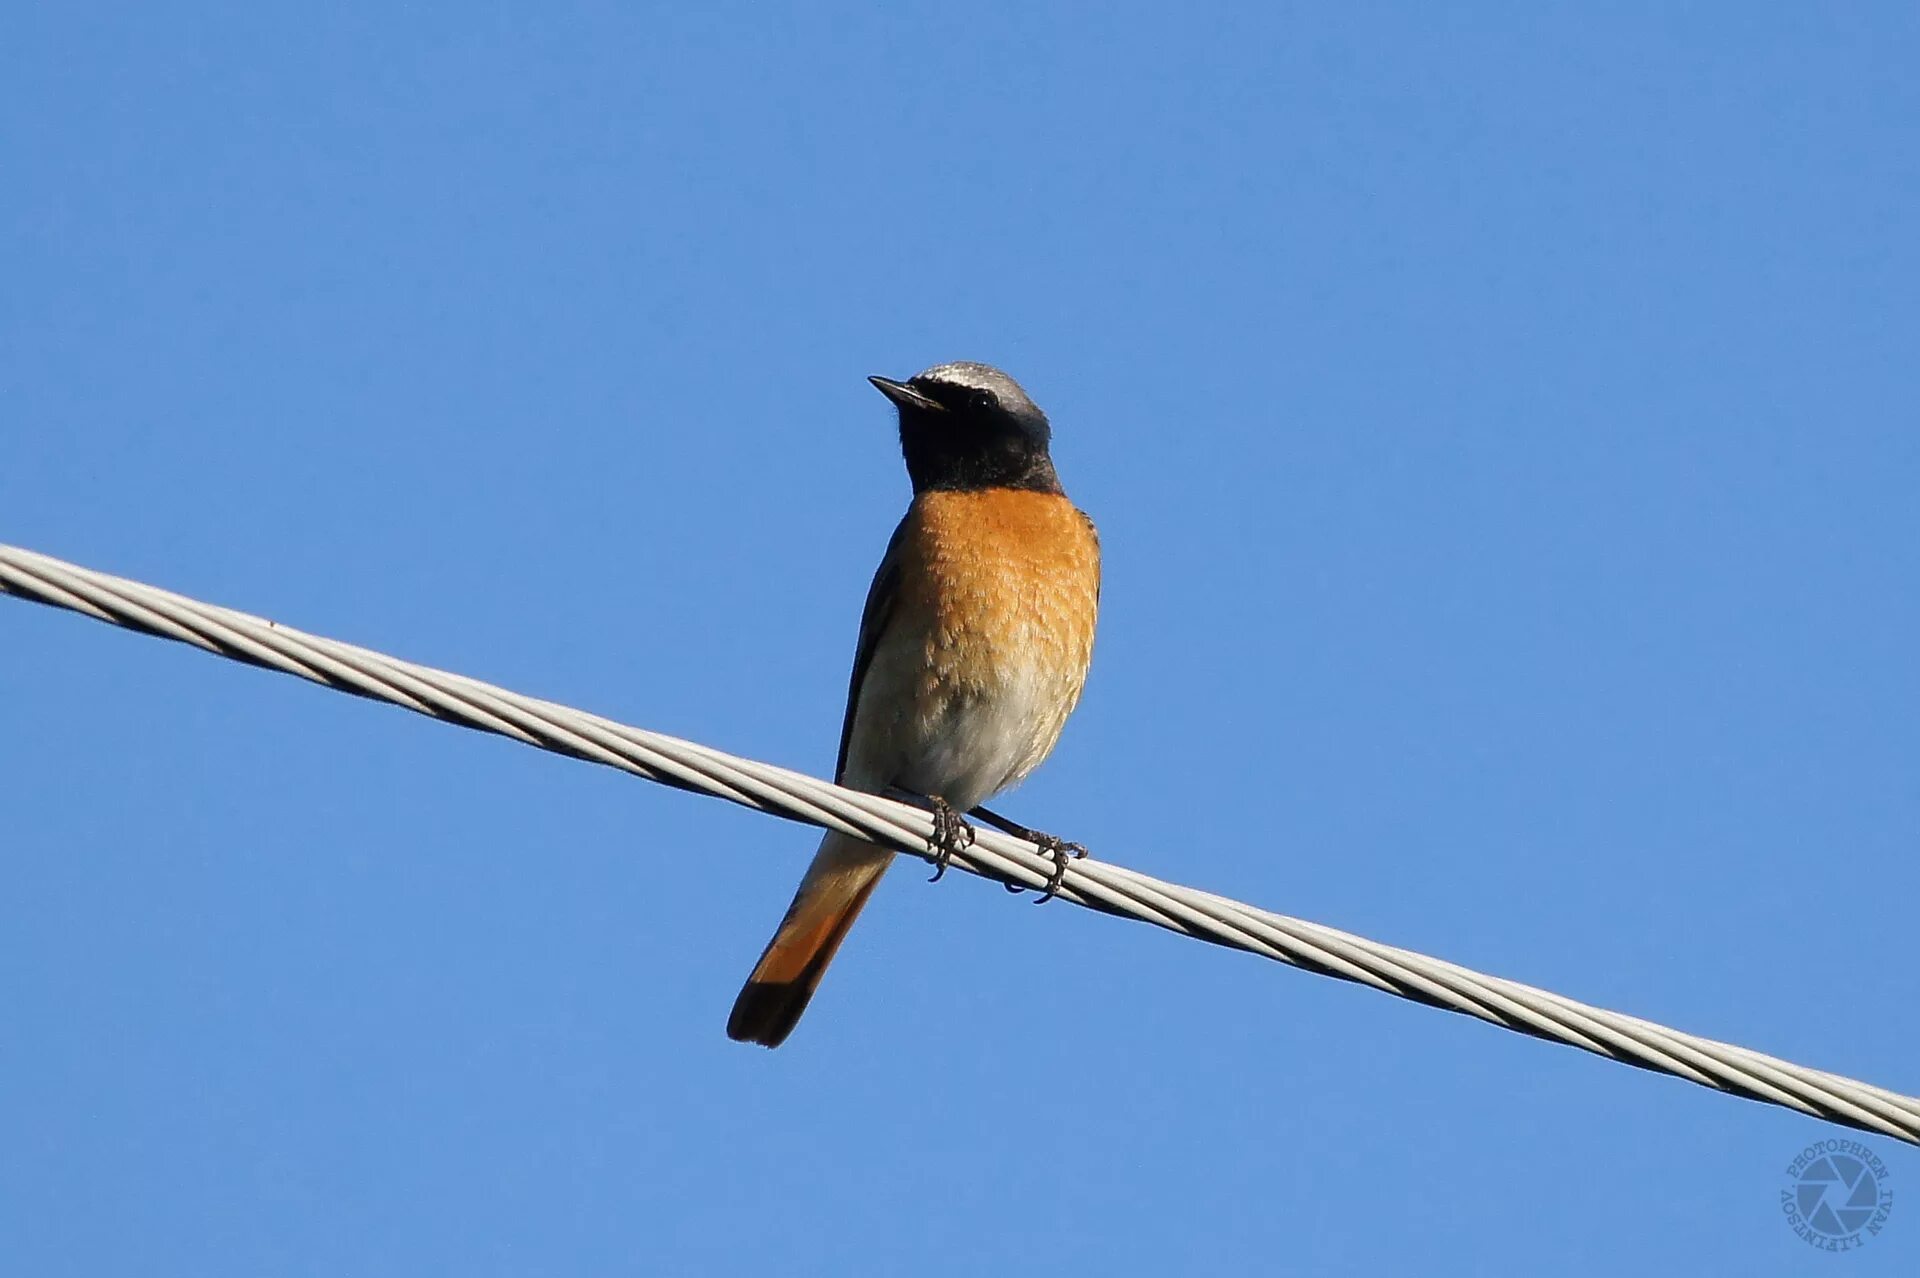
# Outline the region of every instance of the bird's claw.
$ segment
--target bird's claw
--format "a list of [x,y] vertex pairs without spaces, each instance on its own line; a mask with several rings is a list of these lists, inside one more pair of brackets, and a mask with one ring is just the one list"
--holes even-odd
[[[1064,880],[1068,860],[1087,857],[1088,851],[1085,846],[1023,825],[982,807],[977,807],[971,813],[1003,832],[1036,845],[1052,861],[1052,870],[1036,903],[1042,904],[1058,895]],[[1008,882],[1003,884],[1009,892],[1017,894],[1026,891],[1025,885]]]
[[1034,840],[1054,864],[1044,891],[1035,903],[1043,904],[1057,896],[1066,875],[1068,860],[1087,857],[1088,851],[1085,846],[1076,842],[1066,841],[1054,835],[1040,834]]
[[944,876],[955,853],[972,845],[975,836],[973,828],[956,809],[940,796],[930,796],[933,829],[928,848],[933,855],[934,872],[928,882],[937,882]]
[[[1035,904],[1043,904],[1057,896],[1064,880],[1068,860],[1087,857],[1088,851],[1084,845],[1040,832],[1028,832],[1027,839],[1036,844],[1052,862],[1053,868],[1040,896],[1036,899]],[[1025,885],[1010,882],[1002,885],[1011,893],[1020,894],[1027,890]]]

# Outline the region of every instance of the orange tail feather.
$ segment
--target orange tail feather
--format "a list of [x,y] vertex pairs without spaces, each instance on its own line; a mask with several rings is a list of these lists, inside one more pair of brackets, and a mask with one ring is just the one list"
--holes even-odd
[[734,1004],[726,1029],[730,1038],[776,1048],[788,1037],[811,999],[827,967],[894,855],[876,846],[831,833],[825,839],[786,914]]

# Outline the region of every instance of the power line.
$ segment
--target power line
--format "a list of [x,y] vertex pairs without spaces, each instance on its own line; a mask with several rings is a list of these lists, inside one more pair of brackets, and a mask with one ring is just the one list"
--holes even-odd
[[[932,818],[918,808],[499,688],[13,547],[0,544],[0,590],[441,719],[801,822],[829,827],[927,859]],[[1059,893],[1062,900],[1263,956],[1723,1091],[1920,1145],[1920,1099],[1585,1004],[1556,994],[1089,858],[1072,862]],[[1046,884],[1054,864],[1037,846],[984,828],[951,860],[955,867],[998,881],[1036,888]]]

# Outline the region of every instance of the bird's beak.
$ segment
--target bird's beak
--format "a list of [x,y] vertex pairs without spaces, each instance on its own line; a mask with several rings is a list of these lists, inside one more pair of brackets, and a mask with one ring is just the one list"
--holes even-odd
[[901,409],[917,409],[927,411],[941,411],[943,407],[936,401],[924,395],[907,383],[875,375],[868,379],[879,391]]

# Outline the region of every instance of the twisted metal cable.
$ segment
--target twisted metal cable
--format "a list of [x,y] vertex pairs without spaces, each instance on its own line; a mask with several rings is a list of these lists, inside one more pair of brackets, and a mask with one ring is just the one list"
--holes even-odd
[[[801,822],[823,826],[927,859],[933,820],[918,808],[520,694],[459,675],[425,667],[0,543],[0,590],[441,719]],[[1089,858],[1070,864],[1059,898],[1230,948],[1239,949],[1735,1095],[1796,1110],[1811,1116],[1920,1144],[1920,1099],[1582,1003],[1559,995]],[[971,846],[953,855],[955,867],[1005,883],[1038,889],[1048,882],[1053,862],[1034,844],[982,828]]]

